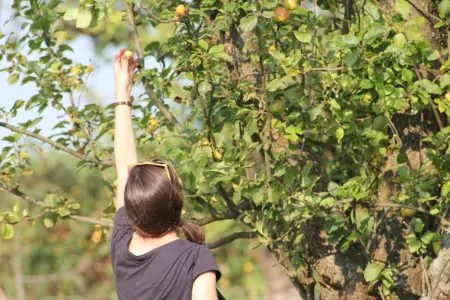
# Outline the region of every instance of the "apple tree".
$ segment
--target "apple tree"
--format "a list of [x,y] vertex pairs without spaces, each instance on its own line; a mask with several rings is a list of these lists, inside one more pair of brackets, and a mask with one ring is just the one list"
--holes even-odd
[[[9,111],[0,106],[0,125],[12,133],[3,139],[10,144],[1,151],[1,189],[41,208],[43,222],[50,226],[58,220],[73,219],[110,228],[111,221],[92,218],[79,213],[83,203],[76,203],[65,195],[52,193],[39,200],[21,190],[21,179],[31,173],[30,161],[34,151],[24,140],[43,143],[77,158],[79,168],[99,169],[104,175],[104,185],[114,191],[112,169],[113,106],[77,102],[92,67],[74,63],[68,56],[72,47],[61,37],[87,35],[103,45],[116,44],[124,38],[142,65],[134,78],[145,92],[134,98],[135,126],[138,143],[152,155],[165,157],[173,163],[185,184],[187,200],[192,204],[187,215],[201,225],[232,219],[242,229],[209,244],[213,248],[240,238],[255,238],[274,255],[304,299],[449,299],[450,289],[447,280],[450,275],[450,158],[449,137],[450,95],[449,50],[450,0],[412,0],[317,0],[309,1],[247,0],[146,1],[136,0],[125,2],[85,0],[78,1],[15,1],[12,21],[20,24],[21,32],[3,35],[0,50],[2,71],[8,73],[8,84],[33,84],[39,91],[29,99],[18,99]],[[2,213],[1,232],[4,238],[13,238],[14,224],[28,217],[18,206]],[[51,136],[41,135],[40,121],[55,110],[63,116],[54,127]],[[146,36],[147,29],[163,27],[171,30],[166,38],[151,42]],[[25,111],[36,111],[41,116],[18,125],[14,118]]]

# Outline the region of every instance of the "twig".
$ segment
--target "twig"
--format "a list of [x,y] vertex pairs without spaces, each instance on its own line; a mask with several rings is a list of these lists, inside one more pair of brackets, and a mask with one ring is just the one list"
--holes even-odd
[[[444,128],[443,123],[441,119],[438,111],[433,101],[433,99],[432,98],[429,102],[432,108],[433,112],[434,115],[437,123],[441,131]],[[419,79],[423,79],[423,77],[415,65],[414,68],[415,73],[418,78]]]
[[448,52],[448,59],[450,59],[450,34],[448,34],[447,43],[447,44],[448,50],[447,48]]
[[432,289],[431,287],[431,283],[426,270],[424,261],[422,256],[420,256],[420,261],[424,278],[424,282],[425,281],[428,293],[430,293]]
[[[176,131],[181,131],[182,127],[178,121],[173,115],[166,107],[162,101],[156,97],[150,85],[145,77],[141,77],[141,81],[144,87],[145,91],[149,98],[156,106],[165,118],[174,125]],[[144,68],[144,53],[140,44],[139,38],[136,25],[134,20],[133,5],[131,4],[127,4],[127,12],[128,22],[131,28],[131,32],[135,46],[138,57],[139,62]]]
[[308,70],[310,71],[337,71],[347,69],[344,67],[319,67],[317,68],[312,68]]
[[229,243],[237,239],[250,239],[254,238],[258,236],[258,232],[236,232],[227,236],[220,238],[216,241],[211,243],[206,244],[210,249],[214,249]]
[[79,221],[85,223],[98,225],[111,228],[113,227],[113,223],[112,220],[104,219],[97,219],[89,217],[77,215],[70,215],[69,218],[73,220]]
[[180,20],[177,18],[170,19],[168,20],[162,19],[157,16],[151,12],[148,8],[142,7],[138,7],[143,11],[144,11],[147,16],[156,21],[160,23],[172,23],[177,22]]
[[[424,16],[428,19],[429,19],[431,23],[439,22],[443,21],[441,19],[436,16],[435,16],[429,12],[424,10],[420,8],[411,0],[405,0],[418,11]],[[433,22],[430,19],[434,20],[436,22]]]
[[[0,186],[0,191],[4,191],[16,196],[33,205],[39,206],[40,207],[45,208],[47,207],[43,201],[34,198],[29,196],[22,192],[17,189],[10,189],[3,187],[5,186]],[[106,227],[113,227],[113,223],[111,220],[103,219],[101,220],[90,217],[77,215],[73,214],[75,215],[69,215],[68,218],[74,220],[85,223],[94,224],[100,225]]]
[[393,133],[394,138],[397,142],[399,145],[403,147],[403,143],[401,139],[400,138],[399,133],[389,114],[387,111],[385,114],[385,116],[388,122],[389,126],[391,129]]
[[31,132],[27,130],[17,127],[5,122],[0,122],[0,126],[8,129],[14,132],[28,136],[34,138],[52,146],[57,149],[67,153],[81,160],[90,162],[96,165],[100,165],[109,166],[110,164],[106,162],[99,161],[92,159],[61,144],[43,136],[39,134]]
[[442,224],[446,226],[450,226],[450,220],[448,220],[443,217],[438,215],[434,215],[430,212],[424,209],[415,207],[410,205],[406,205],[390,203],[387,203],[383,204],[378,204],[377,203],[376,208],[390,207],[388,208],[403,208],[413,210],[417,212],[425,214],[436,218],[440,220]]
[[134,4],[127,4],[127,13],[128,23],[129,23],[132,36],[135,47],[139,61],[143,60],[144,56],[144,54],[141,47],[139,38],[136,25],[134,20],[133,5]]

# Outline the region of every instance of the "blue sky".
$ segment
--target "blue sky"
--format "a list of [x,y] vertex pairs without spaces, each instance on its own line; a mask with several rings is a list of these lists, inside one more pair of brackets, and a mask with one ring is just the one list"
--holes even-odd
[[[114,101],[115,94],[114,91],[114,79],[112,70],[112,60],[115,54],[120,48],[106,48],[103,57],[98,57],[95,52],[94,47],[93,40],[87,37],[82,36],[70,43],[75,52],[66,52],[69,57],[73,59],[74,63],[89,64],[94,64],[94,71],[88,79],[87,85],[91,92],[95,93],[97,98],[104,104]],[[10,85],[7,82],[8,73],[4,72],[0,72],[0,87],[1,95],[0,106],[10,108],[16,100],[20,99],[27,100],[37,92],[36,88],[31,84],[22,85],[18,84]],[[59,115],[50,109],[44,110],[44,117],[37,127],[41,129],[44,136],[49,134],[53,125],[58,121],[57,116]],[[4,27],[4,23],[11,15],[11,8],[12,0],[3,0],[0,10],[0,25],[2,31],[7,33],[15,29],[10,25]],[[38,116],[37,112],[25,112],[21,111],[15,118],[9,121],[12,125],[17,124]],[[9,134],[8,130],[0,127],[0,140],[5,136]],[[93,100],[86,98],[86,93],[81,99],[83,104]],[[138,87],[134,89],[134,93],[142,92],[141,88]],[[6,66],[4,61],[0,63],[0,69]],[[4,146],[6,142],[0,141],[0,148]]]

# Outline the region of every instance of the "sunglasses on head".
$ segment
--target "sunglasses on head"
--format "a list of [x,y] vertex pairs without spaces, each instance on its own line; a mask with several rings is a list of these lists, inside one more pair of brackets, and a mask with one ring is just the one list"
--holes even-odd
[[172,177],[169,170],[168,164],[163,162],[142,162],[138,163],[134,163],[136,164],[129,165],[129,173],[134,167],[139,166],[143,166],[147,165],[160,167],[164,168],[166,174],[169,180],[172,182]]

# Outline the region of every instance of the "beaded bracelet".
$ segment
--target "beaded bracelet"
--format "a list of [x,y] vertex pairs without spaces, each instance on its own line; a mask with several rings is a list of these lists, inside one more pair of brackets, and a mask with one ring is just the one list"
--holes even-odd
[[115,107],[122,105],[128,105],[129,107],[133,107],[132,106],[131,102],[127,102],[124,101],[120,102],[115,102]]

